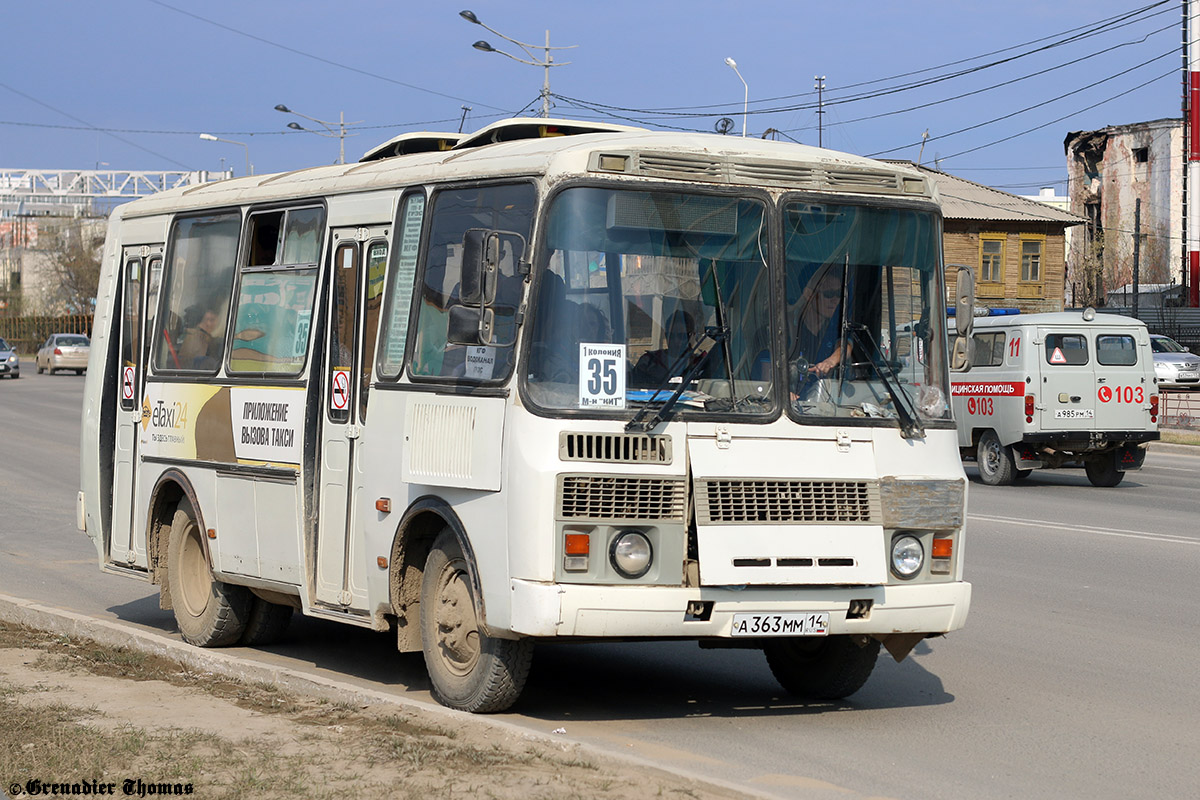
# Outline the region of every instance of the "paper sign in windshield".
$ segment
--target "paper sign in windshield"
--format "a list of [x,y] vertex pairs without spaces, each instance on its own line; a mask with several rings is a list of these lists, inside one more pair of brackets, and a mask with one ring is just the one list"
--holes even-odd
[[626,379],[626,346],[622,344],[581,343],[579,366],[579,408],[625,409]]

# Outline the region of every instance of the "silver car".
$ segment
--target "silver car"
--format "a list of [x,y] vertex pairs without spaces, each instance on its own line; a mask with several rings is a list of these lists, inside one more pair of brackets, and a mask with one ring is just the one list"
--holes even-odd
[[78,374],[82,375],[87,366],[90,350],[90,342],[87,336],[80,334],[58,333],[50,336],[36,355],[36,367],[39,374],[46,370],[51,374],[60,369],[72,369]]
[[14,349],[2,338],[0,338],[0,377],[20,378],[20,361],[18,356]]
[[1158,387],[1163,388],[1173,388],[1177,389],[1200,388],[1200,357],[1194,354],[1173,339],[1162,335],[1150,335]]

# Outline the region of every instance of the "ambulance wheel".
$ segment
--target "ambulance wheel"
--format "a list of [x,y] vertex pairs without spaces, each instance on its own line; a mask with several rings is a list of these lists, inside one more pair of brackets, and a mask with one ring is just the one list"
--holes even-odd
[[976,458],[980,477],[985,484],[996,486],[1012,484],[1017,472],[1012,454],[1011,449],[1002,445],[994,431],[988,430],[981,435],[977,448]]
[[1085,471],[1090,482],[1096,487],[1115,487],[1121,482],[1125,473],[1116,468],[1116,450],[1098,457],[1090,459],[1085,462]]
[[435,698],[448,707],[475,713],[499,712],[509,708],[521,693],[531,667],[533,644],[529,639],[501,639],[490,636],[481,630],[476,612],[475,591],[467,562],[457,538],[446,529],[437,537],[426,560],[421,589],[420,620],[423,653]]
[[168,544],[168,579],[174,614],[183,639],[191,644],[202,647],[213,647],[231,645],[238,641],[245,628],[250,614],[252,595],[246,587],[224,583],[214,577],[207,562],[200,531],[189,507],[184,503],[175,511]]
[[1014,474],[1014,482],[1020,482],[1025,480],[1032,474],[1033,470],[1031,469],[1015,469]]
[[835,700],[844,698],[856,692],[866,683],[876,663],[880,648],[879,640],[869,639],[862,643],[847,635],[780,639],[765,643],[763,650],[771,672],[784,689],[798,697],[822,700]]

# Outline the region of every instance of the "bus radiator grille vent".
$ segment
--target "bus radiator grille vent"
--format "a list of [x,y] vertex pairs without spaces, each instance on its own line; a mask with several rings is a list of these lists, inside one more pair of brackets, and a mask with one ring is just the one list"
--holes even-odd
[[724,182],[724,168],[720,161],[702,157],[660,153],[641,153],[638,159],[638,170],[641,174],[658,177]]
[[414,475],[443,478],[467,478],[472,475],[473,453],[473,439],[470,433],[475,429],[476,409],[469,406],[445,406],[429,403],[415,403],[412,410],[412,437],[408,449],[411,470]]
[[745,162],[737,161],[730,164],[732,183],[754,185],[778,185],[802,188],[821,188],[821,172],[812,168],[786,162]]
[[681,478],[649,478],[640,476],[588,475],[559,475],[559,519],[590,520],[685,521],[686,481]]
[[565,461],[582,461],[611,463],[672,464],[672,440],[670,436],[652,435],[565,432],[560,433],[559,458]]
[[886,193],[899,193],[901,188],[896,175],[889,172],[878,172],[862,170],[828,170],[827,175],[827,184],[830,189],[849,191],[868,191]]
[[702,480],[697,482],[697,512],[699,524],[743,524],[766,523],[817,524],[878,524],[881,518],[879,486],[873,481],[743,479],[739,480]]

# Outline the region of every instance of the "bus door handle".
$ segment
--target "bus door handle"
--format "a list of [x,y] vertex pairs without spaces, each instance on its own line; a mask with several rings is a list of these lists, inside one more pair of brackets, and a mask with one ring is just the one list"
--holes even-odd
[[360,434],[360,427],[357,425],[345,425],[345,435],[347,439],[355,440],[359,438]]

